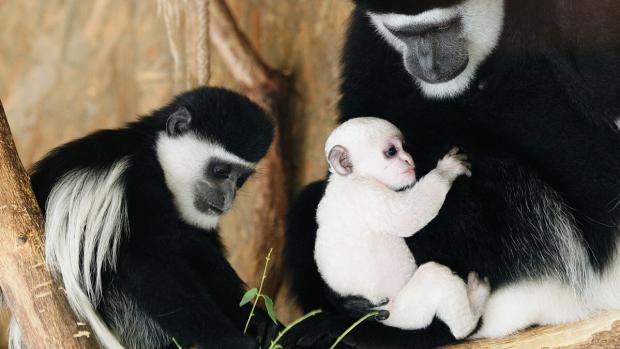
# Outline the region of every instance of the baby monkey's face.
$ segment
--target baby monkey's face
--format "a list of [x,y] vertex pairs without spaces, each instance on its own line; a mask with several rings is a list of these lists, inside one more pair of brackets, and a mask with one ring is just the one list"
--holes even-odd
[[414,163],[411,155],[403,149],[404,139],[402,134],[398,128],[386,120],[374,117],[360,117],[348,120],[335,129],[329,136],[325,146],[326,154],[330,167],[330,171],[335,175],[344,177],[372,179],[376,180],[396,191],[403,190],[414,185],[416,180]]
[[353,162],[359,164],[357,168],[359,176],[373,178],[379,181],[394,190],[401,190],[411,186],[415,183],[416,179],[414,162],[410,154],[403,149],[403,137],[399,134],[392,134],[376,139],[368,140],[367,145],[362,147],[357,151],[352,151]]

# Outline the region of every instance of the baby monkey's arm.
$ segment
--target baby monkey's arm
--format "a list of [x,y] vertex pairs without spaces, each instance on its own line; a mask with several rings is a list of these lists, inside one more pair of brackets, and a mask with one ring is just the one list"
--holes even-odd
[[[465,155],[458,153],[458,148],[454,148],[439,161],[436,168],[430,172],[410,189],[402,192],[396,192],[387,188],[372,186],[358,192],[359,201],[354,204],[364,208],[360,215],[371,229],[402,237],[408,237],[420,230],[436,217],[444,202],[447,194],[456,178],[462,175],[471,176],[470,166]],[[372,191],[363,193],[367,190]]]

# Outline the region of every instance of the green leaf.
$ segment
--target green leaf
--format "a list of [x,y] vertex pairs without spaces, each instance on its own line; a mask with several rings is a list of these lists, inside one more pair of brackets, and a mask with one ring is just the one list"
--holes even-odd
[[262,295],[262,296],[264,300],[266,309],[268,314],[275,324],[277,324],[277,319],[274,311],[274,307],[273,302],[271,298],[265,295]]
[[256,296],[258,292],[257,288],[252,288],[245,292],[239,304],[240,308],[241,307],[248,303]]

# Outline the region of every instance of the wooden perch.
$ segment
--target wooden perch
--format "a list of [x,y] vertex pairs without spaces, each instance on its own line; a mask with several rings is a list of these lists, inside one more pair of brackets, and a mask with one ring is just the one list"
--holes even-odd
[[0,101],[0,284],[5,300],[20,327],[24,343],[29,349],[69,348],[97,348],[94,338],[86,325],[77,321],[66,300],[63,290],[51,277],[45,268],[43,252],[43,221],[41,213],[31,188],[29,178],[18,156],[4,110]]
[[480,340],[468,342],[457,345],[445,347],[451,349],[523,349],[538,348],[561,349],[612,348],[620,348],[620,311],[609,311],[587,320],[555,326],[544,326],[526,330],[512,336],[491,340]]
[[210,9],[210,39],[233,76],[241,86],[243,92],[255,102],[263,107],[273,118],[276,130],[273,143],[260,165],[261,174],[257,178],[255,207],[253,217],[253,250],[255,254],[239,273],[249,284],[252,280],[259,281],[264,258],[269,250],[273,248],[275,257],[264,287],[265,293],[275,298],[282,282],[283,255],[285,219],[289,196],[288,167],[281,152],[286,148],[283,143],[282,128],[289,88],[288,82],[284,75],[269,68],[259,56],[243,33],[239,29],[226,3],[222,0],[211,0]]

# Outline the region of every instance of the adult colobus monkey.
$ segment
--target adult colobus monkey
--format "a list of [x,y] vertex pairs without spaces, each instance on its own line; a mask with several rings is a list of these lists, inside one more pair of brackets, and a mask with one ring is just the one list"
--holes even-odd
[[[249,312],[237,306],[244,292],[244,285],[226,259],[217,229],[220,216],[232,207],[236,192],[253,172],[257,163],[265,154],[272,140],[272,124],[261,109],[246,98],[226,90],[215,88],[200,88],[178,96],[168,105],[121,129],[100,131],[55,149],[35,166],[31,180],[37,199],[45,214],[45,250],[48,267],[64,285],[70,305],[79,316],[89,322],[104,348],[172,348],[172,337],[184,348],[259,348],[256,339],[243,335],[241,328]],[[260,338],[272,329],[260,311],[253,334]],[[20,347],[18,329],[13,325],[12,348]]]
[[[535,324],[549,324],[582,319],[602,309],[620,308],[620,135],[615,124],[620,112],[620,4],[614,1],[562,0],[356,0],[343,56],[341,121],[363,115],[381,115],[396,125],[410,141],[409,147],[421,176],[432,169],[437,158],[453,145],[466,151],[475,170],[473,176],[455,184],[437,218],[407,241],[417,263],[433,261],[446,265],[464,277],[473,270],[489,278],[493,289],[477,337],[499,337]],[[325,184],[319,181],[303,191],[291,212],[287,236],[288,260],[293,276],[293,288],[303,309],[331,308],[312,257],[315,230],[314,211],[323,194]],[[349,345],[360,348],[393,348],[437,346],[454,340],[445,325],[437,321],[425,330],[406,332],[369,322],[348,336]],[[328,337],[340,331],[340,320],[330,324],[327,316],[314,334]],[[340,299],[333,303],[359,309],[373,306],[367,302]]]

